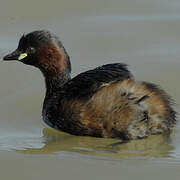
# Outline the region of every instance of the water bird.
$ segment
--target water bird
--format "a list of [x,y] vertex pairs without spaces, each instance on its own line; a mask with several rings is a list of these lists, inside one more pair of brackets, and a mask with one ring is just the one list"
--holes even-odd
[[165,91],[158,86],[154,84],[146,82],[136,82],[132,74],[128,69],[126,64],[122,63],[107,64],[85,72],[81,73],[73,78],[71,78],[71,65],[70,58],[62,43],[56,35],[46,30],[37,30],[22,36],[19,41],[17,49],[3,58],[4,61],[16,60],[25,64],[39,68],[45,78],[46,90],[42,113],[43,120],[46,124],[55,129],[69,133],[74,135],[113,138],[120,138],[124,140],[129,140],[143,138],[147,137],[153,134],[158,134],[171,131],[176,122],[176,113],[172,106],[172,99]]

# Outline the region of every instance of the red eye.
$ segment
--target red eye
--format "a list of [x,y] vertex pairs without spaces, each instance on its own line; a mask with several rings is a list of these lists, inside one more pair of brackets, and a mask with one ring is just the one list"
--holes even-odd
[[27,48],[26,52],[29,54],[31,54],[35,53],[35,48],[31,47]]

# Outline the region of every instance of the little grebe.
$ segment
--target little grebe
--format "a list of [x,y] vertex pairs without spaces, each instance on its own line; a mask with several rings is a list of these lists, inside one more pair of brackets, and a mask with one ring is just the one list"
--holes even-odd
[[99,137],[107,137],[111,138],[118,137],[127,140],[148,137],[146,136],[170,131],[176,122],[176,113],[171,106],[171,98],[161,89],[155,84],[144,82],[137,82],[134,80],[132,75],[128,70],[125,64],[120,63],[112,64],[107,64],[82,73],[71,79],[71,66],[70,59],[66,51],[58,37],[48,31],[41,30],[43,31],[35,31],[21,37],[18,47],[14,52],[4,57],[4,61],[17,60],[28,65],[32,65],[39,68],[45,77],[46,89],[46,94],[43,106],[42,114],[44,122],[48,124],[51,127],[75,135],[83,135]]

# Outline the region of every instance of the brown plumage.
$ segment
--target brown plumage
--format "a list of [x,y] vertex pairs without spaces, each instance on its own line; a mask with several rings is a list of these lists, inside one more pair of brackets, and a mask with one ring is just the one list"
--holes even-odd
[[44,75],[47,89],[43,107],[43,120],[50,126],[56,129],[61,130],[76,135],[84,135],[100,137],[118,137],[124,139],[132,139],[143,138],[153,134],[163,133],[172,129],[176,121],[176,112],[173,110],[171,98],[160,88],[154,84],[143,82],[136,82],[131,74],[128,70],[125,64],[120,63],[112,64],[108,64],[88,71],[80,74],[71,80],[70,76],[71,68],[69,57],[62,44],[56,36],[47,31],[35,31],[21,38],[19,44],[18,49],[14,52],[4,57],[4,60],[9,60],[16,59],[26,64],[38,67]]
[[74,111],[77,112],[77,116],[74,115],[73,121],[80,121],[85,130],[78,133],[81,135],[87,135],[101,137],[120,137],[124,139],[133,139],[146,137],[152,134],[156,134],[171,130],[175,123],[175,113],[170,105],[170,100],[166,93],[152,84],[143,82],[141,83],[136,82],[132,79],[128,79],[121,81],[116,81],[108,84],[104,84],[102,89],[93,95],[88,101],[83,99],[79,100],[75,99],[70,101],[65,101],[63,104],[64,112]]
[[[56,78],[58,74],[59,77],[62,71],[63,72],[64,72],[67,66],[66,55],[63,48],[53,44],[54,43],[51,43],[41,48],[37,56],[37,57],[39,60],[39,67],[40,65],[42,66],[41,69],[43,72],[44,73],[48,73],[45,76],[53,77]],[[48,60],[51,59],[50,61]]]

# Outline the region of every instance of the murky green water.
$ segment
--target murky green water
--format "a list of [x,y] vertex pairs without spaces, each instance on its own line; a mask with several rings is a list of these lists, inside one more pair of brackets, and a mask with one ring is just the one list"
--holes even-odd
[[[176,110],[180,112],[179,106],[180,102],[180,85],[179,81],[180,71],[180,2],[177,0],[168,1],[164,0],[113,0],[109,1],[97,0],[89,0],[63,1],[54,0],[46,2],[41,0],[37,1],[33,0],[27,2],[20,0],[13,1],[7,0],[2,0],[0,8],[0,58],[15,48],[19,38],[22,34],[38,29],[48,29],[60,36],[67,50],[70,55],[73,69],[73,76],[81,72],[105,63],[124,62],[130,65],[130,69],[135,76],[137,80],[145,80],[159,84],[176,100]],[[146,139],[133,141],[125,144],[121,144],[119,139],[106,139],[87,137],[77,137],[53,130],[47,127],[43,122],[41,116],[41,109],[45,91],[43,78],[40,72],[36,69],[17,62],[6,62],[0,61],[0,177],[2,180],[11,179],[71,179],[95,179],[99,180],[112,179],[171,179],[179,179],[180,153],[180,124],[179,122],[171,136],[165,135],[152,136]]]

